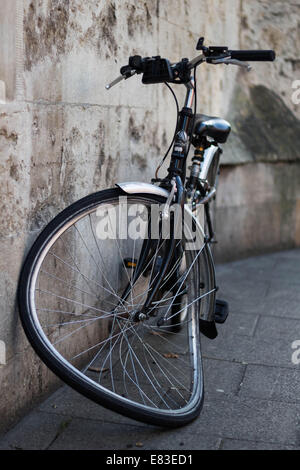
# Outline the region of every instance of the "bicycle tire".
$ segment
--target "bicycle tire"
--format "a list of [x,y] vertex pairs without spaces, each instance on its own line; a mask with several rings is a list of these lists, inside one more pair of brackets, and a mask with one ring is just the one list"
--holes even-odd
[[[43,262],[49,252],[47,247],[52,247],[59,238],[59,233],[67,233],[67,228],[71,227],[89,211],[93,211],[103,203],[108,203],[125,195],[119,188],[113,188],[95,193],[76,202],[57,215],[42,231],[28,253],[21,272],[18,287],[18,304],[21,321],[27,337],[35,351],[44,363],[61,379],[67,384],[83,395],[101,405],[131,418],[151,424],[168,427],[175,427],[187,424],[198,416],[201,410],[203,401],[203,377],[200,344],[200,336],[198,323],[199,307],[199,301],[193,303],[193,310],[190,315],[193,320],[193,324],[189,338],[191,345],[191,355],[194,355],[194,366],[192,392],[188,405],[177,409],[158,409],[135,402],[123,396],[118,396],[109,390],[105,389],[78,370],[60,354],[47,337],[37,317],[33,300],[35,303],[33,288]],[[130,195],[132,201],[159,204],[165,202],[164,198],[147,194]],[[193,259],[194,253],[189,255],[193,262],[195,272],[199,272],[198,260]],[[210,267],[205,268],[209,274]],[[206,245],[202,252],[206,252]]]

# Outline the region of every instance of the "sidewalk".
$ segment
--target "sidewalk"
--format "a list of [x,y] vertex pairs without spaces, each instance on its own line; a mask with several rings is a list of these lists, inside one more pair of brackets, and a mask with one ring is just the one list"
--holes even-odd
[[198,419],[186,427],[173,430],[166,430],[134,421],[100,407],[66,386],[61,388],[0,439],[0,449],[149,449],[153,450],[214,449],[300,449],[300,364],[292,363],[292,343],[300,338],[300,249],[252,258],[217,266],[217,281],[220,288],[218,295],[229,302],[230,314],[225,324],[218,326],[219,334],[213,342],[203,337],[202,348],[204,359],[205,387],[206,393],[202,413]]

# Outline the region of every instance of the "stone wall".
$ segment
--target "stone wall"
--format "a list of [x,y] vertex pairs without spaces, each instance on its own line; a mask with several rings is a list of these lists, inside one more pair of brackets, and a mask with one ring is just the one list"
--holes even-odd
[[274,49],[277,55],[276,62],[254,63],[251,73],[239,72],[236,78],[227,114],[232,126],[232,133],[224,151],[219,190],[215,207],[215,221],[219,242],[215,250],[216,257],[220,262],[244,256],[253,255],[269,251],[299,246],[300,234],[300,185],[299,181],[300,139],[300,106],[292,102],[293,84],[300,76],[300,62],[299,58],[300,36],[299,20],[300,16],[300,3],[263,0],[241,1],[239,15],[239,48],[244,49]]
[[[291,103],[291,84],[299,69],[299,6],[297,2],[246,0],[149,0],[145,1],[47,0],[2,0],[0,6],[0,79],[6,87],[6,103],[0,105],[0,182],[1,200],[0,225],[0,333],[1,349],[5,344],[5,355],[1,354],[0,377],[0,428],[4,429],[57,384],[53,376],[36,357],[22,332],[15,303],[16,286],[22,261],[30,245],[44,225],[62,209],[80,197],[123,180],[149,181],[173,134],[175,121],[173,97],[164,85],[143,86],[137,76],[106,92],[104,85],[118,75],[120,66],[126,64],[130,54],[163,55],[172,61],[196,55],[195,45],[199,35],[204,35],[208,44],[225,44],[233,48],[276,48],[278,60],[271,64],[255,64],[251,75],[232,67],[203,65],[198,71],[198,111],[227,117],[233,123],[233,131],[223,156],[219,192],[214,211],[219,242],[215,251],[219,260],[298,245],[300,241],[298,165],[300,108]],[[179,98],[183,98],[184,92],[176,85]]]

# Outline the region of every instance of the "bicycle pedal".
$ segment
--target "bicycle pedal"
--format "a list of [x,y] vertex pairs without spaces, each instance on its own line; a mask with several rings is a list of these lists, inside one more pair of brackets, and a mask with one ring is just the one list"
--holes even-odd
[[219,299],[216,299],[215,308],[215,322],[217,323],[221,323],[221,324],[225,322],[228,316],[229,310],[229,306],[227,302]]
[[137,260],[130,258],[124,258],[123,261],[126,268],[130,269],[134,269],[137,265]]

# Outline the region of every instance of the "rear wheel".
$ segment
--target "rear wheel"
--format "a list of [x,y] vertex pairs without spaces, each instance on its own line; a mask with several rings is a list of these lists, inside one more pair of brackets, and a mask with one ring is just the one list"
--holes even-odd
[[134,272],[143,256],[151,206],[166,202],[162,197],[144,194],[125,196],[118,188],[96,193],[77,202],[58,215],[42,232],[31,249],[24,264],[19,282],[18,297],[21,320],[28,338],[37,353],[50,369],[69,385],[82,394],[102,405],[135,419],[163,426],[177,426],[185,424],[200,414],[203,397],[203,382],[198,321],[201,303],[211,294],[202,292],[199,300],[199,288],[203,270],[208,273],[208,267],[203,264],[205,247],[198,251],[185,251],[178,263],[178,274],[151,310],[149,318],[140,321],[139,314],[153,284],[155,264],[164,248],[165,240],[161,241],[143,264],[137,277]]

